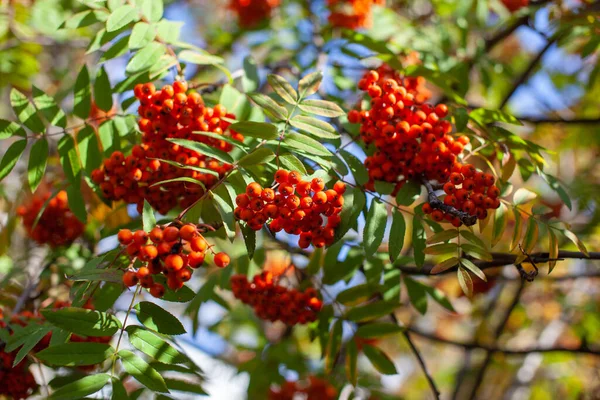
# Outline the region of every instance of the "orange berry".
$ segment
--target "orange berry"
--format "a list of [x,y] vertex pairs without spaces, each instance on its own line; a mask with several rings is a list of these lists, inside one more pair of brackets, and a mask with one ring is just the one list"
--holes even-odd
[[146,244],[147,240],[148,240],[148,236],[146,232],[142,230],[137,230],[133,235],[133,242],[137,244],[139,246]]
[[214,260],[216,266],[220,268],[223,268],[229,265],[230,261],[230,257],[225,253],[224,252],[220,252],[215,255]]
[[133,240],[133,236],[132,232],[128,229],[121,229],[117,235],[119,243],[123,245],[128,245]]
[[335,183],[333,188],[338,194],[342,195],[344,194],[346,189],[346,184],[343,182],[339,181]]
[[288,171],[281,169],[279,169],[275,174],[274,178],[276,182],[280,183],[281,184],[287,183],[288,179],[289,173]]
[[148,261],[152,260],[158,256],[158,251],[156,247],[152,245],[146,245],[141,248],[141,253],[140,255],[143,260]]
[[167,226],[163,231],[163,240],[167,242],[173,242],[179,239],[180,233],[178,228],[174,226]]
[[244,208],[248,207],[248,205],[250,201],[250,199],[248,195],[244,193],[243,193],[236,196],[236,203],[238,207]]
[[175,271],[177,271],[183,268],[184,264],[183,258],[179,255],[175,254],[171,254],[167,256],[165,260],[165,264],[166,268]]
[[317,191],[313,196],[312,199],[314,203],[318,205],[322,205],[326,203],[327,201],[327,197],[326,193],[321,191]]
[[136,273],[132,271],[126,271],[124,274],[122,279],[124,284],[128,287],[130,287],[134,286],[138,284],[139,280]]
[[208,245],[204,237],[200,235],[200,236],[194,238],[190,241],[190,245],[193,251],[200,252],[204,252],[208,246]]
[[325,185],[323,179],[321,178],[314,178],[311,182],[311,189],[316,192],[322,191],[323,190]]
[[175,94],[180,93],[184,93],[188,90],[188,86],[187,82],[183,81],[177,81],[173,83],[173,87],[174,91]]
[[149,236],[152,242],[156,244],[162,242],[163,236],[163,232],[161,228],[157,227],[155,227],[150,231]]
[[205,257],[204,253],[199,251],[194,251],[188,254],[188,262],[190,267],[193,268],[197,268],[203,264]]
[[246,194],[251,198],[257,198],[261,196],[263,188],[258,184],[259,183],[253,182],[247,186],[246,190]]
[[176,291],[182,288],[184,283],[175,276],[169,276],[167,279],[167,285],[171,290]]
[[182,226],[179,231],[180,235],[183,240],[189,241],[195,237],[197,233],[197,229],[195,225],[191,224],[187,224],[183,226]]
[[176,275],[177,279],[183,282],[186,282],[190,280],[192,275],[191,271],[187,268],[186,268],[179,270]]
[[165,293],[165,289],[163,285],[159,283],[154,283],[152,287],[150,289],[150,293],[153,297],[157,298],[161,298],[163,297]]

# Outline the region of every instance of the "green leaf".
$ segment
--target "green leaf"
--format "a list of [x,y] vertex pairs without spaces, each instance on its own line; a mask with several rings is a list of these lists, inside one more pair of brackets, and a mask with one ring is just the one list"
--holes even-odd
[[503,122],[515,125],[523,125],[517,118],[509,114],[499,110],[491,110],[482,108],[478,108],[470,112],[469,117],[482,125],[485,125],[489,123],[499,122]]
[[95,102],[98,108],[102,110],[107,112],[111,110],[113,105],[112,92],[110,83],[109,78],[103,66],[99,71],[94,84],[94,90]]
[[60,162],[66,177],[69,182],[74,183],[77,177],[79,177],[79,173],[81,169],[79,158],[73,137],[69,135],[64,135],[59,141],[57,146]]
[[[181,33],[181,29],[184,24],[183,22],[166,20],[167,19],[163,19],[155,25],[156,27],[157,36],[165,43],[172,44],[179,44],[179,38]],[[219,64],[217,62],[215,65]]]
[[118,354],[122,362],[125,371],[135,378],[138,381],[149,389],[156,392],[168,393],[169,391],[164,380],[161,375],[144,360],[130,351],[126,350],[120,350]]
[[219,149],[213,147],[206,144],[190,140],[184,139],[167,139],[171,142],[179,145],[186,148],[197,152],[203,155],[209,156],[214,158],[225,163],[233,164],[233,160],[229,154]]
[[366,197],[364,193],[357,188],[350,188],[352,189],[347,189],[344,195],[344,206],[340,215],[341,219],[341,223],[336,230],[335,241],[340,239],[354,226],[366,203]]
[[299,104],[299,108],[303,111],[308,113],[331,118],[338,117],[346,114],[336,103],[329,101],[313,99],[308,99],[303,101]]
[[455,109],[454,114],[456,130],[458,132],[464,132],[467,126],[468,121],[469,117],[468,113],[466,109],[461,107],[459,107]]
[[394,364],[390,358],[380,349],[370,345],[364,344],[363,347],[363,352],[369,360],[376,370],[385,375],[391,375],[398,374]]
[[549,273],[551,273],[557,263],[556,258],[557,260],[559,252],[559,248],[558,241],[556,235],[553,231],[553,229],[548,229],[549,249],[549,258],[553,260],[549,261]]
[[45,309],[41,311],[42,315],[52,324],[58,327],[80,335],[98,337],[107,336],[111,336],[115,334],[121,326],[120,321],[112,315],[106,313],[93,310],[71,307],[68,307],[57,310],[53,310]]
[[99,61],[101,63],[121,56],[128,52],[128,37],[124,36],[117,41],[111,44],[109,48],[103,53]]
[[77,77],[74,88],[73,113],[81,119],[86,119],[90,116],[91,102],[91,92],[89,72],[88,71],[87,66],[84,65]]
[[241,167],[247,166],[251,166],[255,165],[266,164],[275,158],[275,155],[272,150],[264,147],[261,147],[246,155],[239,160],[238,165],[243,166]]
[[179,53],[179,59],[186,62],[197,65],[209,65],[220,64],[224,63],[223,58],[216,56],[208,54],[203,54],[189,50],[184,50]]
[[13,136],[20,136],[25,137],[26,133],[20,125],[14,122],[0,119],[0,140],[4,140]]
[[[32,332],[28,332],[24,334],[25,340],[24,340],[21,348],[16,355],[13,363],[13,367],[19,364],[34,348],[51,330],[49,327],[44,326],[39,329],[36,329]],[[16,331],[14,335],[17,335]],[[23,333],[20,334],[23,335]]]
[[149,232],[156,226],[156,220],[152,206],[149,204],[147,200],[144,200],[143,210],[142,215],[143,227],[144,231]]
[[35,86],[32,86],[33,99],[34,103],[37,108],[44,116],[49,123],[54,126],[65,128],[67,123],[66,116],[63,110],[59,107],[54,99],[46,94]]
[[154,28],[149,24],[145,22],[139,22],[134,25],[131,35],[128,40],[128,47],[131,49],[139,49],[144,47],[154,40],[156,33]]
[[303,151],[309,154],[313,154],[321,156],[332,156],[328,149],[324,147],[321,143],[307,136],[301,134],[295,133],[287,133],[284,138],[284,142],[290,146],[291,148]]
[[493,257],[487,250],[475,245],[467,243],[463,243],[460,247],[465,253],[470,255],[478,259],[486,261],[492,261]]
[[240,225],[242,232],[249,260],[252,260],[256,249],[256,232],[252,229],[246,224]]
[[396,201],[398,205],[409,206],[413,204],[419,197],[421,193],[421,186],[415,182],[409,181],[404,183],[398,192],[396,196]]
[[404,282],[406,286],[409,297],[411,303],[421,314],[425,314],[427,310],[427,298],[426,291],[424,288],[425,285],[407,276],[404,276]]
[[177,291],[173,291],[167,287],[166,288],[165,295],[160,299],[163,301],[171,302],[186,303],[192,300],[197,294],[187,286],[184,286]]
[[397,260],[401,253],[401,251],[404,245],[404,240],[406,232],[406,223],[403,215],[398,209],[394,208],[392,210],[392,223],[389,236],[388,244],[390,261],[393,263]]
[[376,181],[374,182],[375,192],[376,192],[382,195],[388,195],[392,194],[395,189],[396,185],[393,183],[386,182],[382,181]]
[[290,104],[295,104],[298,100],[298,94],[288,82],[282,77],[278,75],[274,74],[268,74],[267,79],[269,83],[275,92],[285,101]]
[[93,365],[101,363],[113,354],[114,350],[109,344],[90,342],[71,342],[49,347],[35,354],[37,358],[47,363],[59,366],[74,366]]
[[133,56],[129,62],[126,67],[126,72],[129,74],[135,74],[147,71],[151,67],[156,63],[163,54],[165,54],[165,47],[163,44],[156,42],[151,42],[139,51]]
[[531,252],[537,243],[538,236],[539,232],[539,228],[537,223],[533,217],[530,217],[528,221],[527,228],[525,235],[523,239],[523,251],[527,254]]
[[86,11],[80,12],[73,15],[66,20],[61,27],[63,27],[66,29],[76,29],[89,26],[98,22],[103,22],[107,20],[109,13],[105,11],[101,10],[88,10]]
[[46,138],[42,138],[35,141],[30,151],[28,167],[28,181],[31,191],[34,192],[40,184],[45,172],[49,153],[49,146]]
[[359,307],[355,307],[351,309],[346,312],[346,319],[351,321],[358,322],[366,321],[380,318],[394,312],[394,311],[399,305],[395,302],[378,301]]
[[170,335],[177,335],[186,333],[185,329],[179,320],[169,312],[157,305],[149,302],[144,301],[139,303],[134,307],[137,312],[137,316],[141,323],[147,327],[160,333]]
[[515,223],[513,229],[513,234],[510,246],[511,251],[516,247],[520,240],[523,223],[523,219],[520,212],[517,208],[514,208]]
[[426,238],[426,234],[421,221],[417,216],[413,216],[413,222],[412,237],[414,256],[415,262],[418,267],[422,267],[424,263],[425,257]]
[[502,202],[499,208],[495,211],[494,218],[494,223],[492,233],[491,246],[494,247],[500,240],[502,238],[506,228],[508,220],[508,209]]
[[435,265],[431,270],[431,274],[437,274],[445,271],[457,265],[459,261],[460,260],[456,257],[451,257]]
[[333,126],[326,122],[312,117],[298,115],[290,120],[290,124],[294,127],[320,138],[329,139],[335,139],[339,138],[339,134],[338,134]]
[[101,374],[96,373],[82,378],[68,384],[60,388],[50,395],[49,400],[72,400],[81,399],[88,395],[95,393],[102,389],[110,379],[109,374],[99,373]]
[[267,113],[277,121],[282,121],[287,119],[288,115],[288,110],[284,107],[268,96],[260,93],[249,93],[248,96],[252,100]]
[[345,150],[341,150],[340,153],[344,159],[347,163],[351,171],[354,178],[359,185],[365,185],[369,180],[369,176],[367,171],[363,163],[355,156],[349,152]]
[[327,343],[325,359],[325,371],[332,371],[333,367],[335,366],[335,362],[338,356],[338,353],[341,347],[342,338],[343,330],[343,323],[341,319],[339,319],[334,323],[330,332],[328,341]]
[[459,283],[463,291],[467,297],[472,297],[473,295],[473,284],[472,279],[468,271],[461,267],[457,271],[457,275]]
[[346,376],[348,380],[353,386],[357,385],[358,376],[357,363],[358,353],[358,349],[355,341],[351,340],[347,345],[347,351],[345,364],[345,368]]
[[299,81],[298,90],[300,98],[303,99],[317,92],[323,78],[323,73],[320,71],[316,71],[305,76]]
[[369,339],[376,338],[380,338],[396,334],[403,331],[404,329],[396,324],[387,322],[376,322],[363,325],[358,328],[356,335],[362,338]]
[[167,378],[165,380],[168,389],[172,390],[201,395],[208,395],[200,385],[200,384],[192,382]]
[[443,244],[438,244],[430,246],[425,248],[424,252],[425,254],[434,255],[440,255],[454,252],[455,254],[457,251],[458,245],[455,243],[441,243]]
[[152,22],[158,22],[162,18],[163,14],[163,0],[142,0],[140,6],[143,16]]
[[245,56],[243,63],[244,72],[245,72],[243,79],[243,88],[245,93],[257,91],[260,85],[260,79],[256,62],[251,56]]
[[[569,230],[566,230],[562,232],[566,237],[574,243],[583,254],[587,257],[589,257],[589,254],[586,247],[583,243],[574,233]],[[537,240],[537,235],[536,238]]]
[[482,280],[487,282],[487,277],[486,277],[484,272],[472,262],[469,259],[463,258],[460,261],[460,265],[470,271]]
[[468,230],[460,230],[460,235],[462,236],[469,241],[477,245],[482,248],[487,249],[487,247],[483,240],[470,231]]
[[235,219],[233,213],[234,209],[230,194],[227,187],[225,185],[221,185],[214,189],[210,192],[215,205],[220,215],[225,227],[227,235],[232,241],[235,236],[236,232],[235,225]]
[[45,131],[45,127],[42,121],[39,117],[34,106],[25,95],[16,89],[12,89],[10,93],[10,103],[18,119],[28,128],[35,133],[42,133]]
[[122,382],[117,378],[112,377],[112,393],[111,400],[129,400],[129,397],[125,388]]
[[513,202],[515,205],[519,205],[524,204],[536,198],[537,196],[538,195],[524,188],[520,188],[514,193],[513,198]]
[[184,363],[188,360],[181,352],[172,346],[157,335],[138,326],[129,325],[126,329],[129,335],[129,341],[135,348],[147,355],[160,362],[168,364],[175,364]]
[[68,200],[68,204],[71,211],[81,222],[86,223],[87,221],[87,213],[85,205],[85,201],[80,188],[73,184],[72,184],[66,189]]
[[137,18],[137,10],[132,6],[127,4],[119,7],[111,13],[106,23],[106,31],[111,32],[116,31],[124,27]]
[[92,171],[100,166],[102,161],[102,157],[95,132],[90,126],[87,126],[77,133],[77,140],[80,159],[81,164],[84,168],[89,177],[91,175]]
[[230,130],[233,130],[247,136],[260,139],[269,140],[275,139],[279,137],[277,129],[273,124],[267,123],[248,121],[244,121],[240,122],[236,122],[230,126]]
[[297,157],[292,154],[284,154],[279,156],[279,161],[281,162],[282,166],[286,168],[291,171],[295,171],[299,172],[303,175],[307,175],[307,171],[303,164]]
[[373,199],[372,203],[367,215],[363,236],[363,240],[366,256],[368,257],[374,254],[377,250],[383,239],[387,222],[387,213],[386,206],[377,199]]
[[359,303],[367,299],[379,290],[379,285],[364,283],[346,289],[339,293],[336,297],[336,301],[344,305],[351,304]]
[[445,242],[452,239],[456,238],[458,235],[458,231],[456,230],[445,230],[435,234],[428,239],[427,239],[426,243],[429,244],[437,243],[441,242]]

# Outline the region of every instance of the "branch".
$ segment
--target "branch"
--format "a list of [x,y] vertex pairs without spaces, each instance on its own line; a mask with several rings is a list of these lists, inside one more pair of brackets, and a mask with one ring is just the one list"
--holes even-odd
[[555,35],[552,39],[548,40],[546,44],[534,58],[535,59],[531,60],[528,66],[519,77],[513,84],[510,91],[505,95],[498,108],[499,109],[504,108],[513,95],[519,87],[527,81],[534,70],[544,55],[549,49],[552,45],[556,43],[562,35]]
[[520,121],[529,123],[534,124],[570,124],[593,125],[600,124],[600,118],[576,118],[567,120],[559,118],[545,118],[523,117],[517,117]]
[[477,217],[466,212],[458,210],[454,207],[448,205],[443,202],[439,199],[435,193],[435,189],[432,185],[425,177],[421,176],[420,180],[423,185],[427,188],[428,194],[428,201],[433,209],[438,209],[446,213],[459,218],[462,223],[467,226],[471,226],[477,223]]
[[450,339],[443,338],[430,333],[425,332],[413,327],[406,327],[406,330],[411,332],[421,337],[434,341],[471,350],[474,349],[479,349],[494,353],[501,353],[509,355],[526,355],[532,353],[541,353],[564,352],[580,354],[589,354],[597,356],[600,356],[600,349],[591,349],[584,345],[577,347],[532,347],[520,349],[514,349],[488,345],[475,342],[466,342]]
[[[514,263],[518,255],[507,253],[492,253],[493,261],[485,261],[474,259],[470,257],[464,257],[469,259],[482,270],[514,264]],[[580,252],[566,251],[559,251],[558,256],[556,260],[573,259],[581,259],[600,260],[600,252],[589,252],[589,257]],[[431,273],[434,264],[427,264],[421,268],[414,266],[399,265],[395,267],[408,275],[436,275]],[[544,263],[552,260],[547,252],[539,252],[529,254],[531,260],[535,263]],[[451,268],[439,274],[439,275],[456,271],[457,268]]]

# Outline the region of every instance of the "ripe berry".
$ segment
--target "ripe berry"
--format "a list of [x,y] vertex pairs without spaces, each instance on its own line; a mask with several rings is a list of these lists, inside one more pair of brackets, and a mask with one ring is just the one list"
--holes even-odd
[[159,283],[154,283],[150,289],[150,293],[153,297],[157,298],[161,298],[163,297],[165,293],[165,289],[163,285]]
[[180,237],[184,240],[189,241],[191,240],[195,237],[197,233],[197,229],[195,225],[191,224],[187,224],[183,226],[182,226],[179,231]]
[[230,257],[225,253],[224,252],[220,252],[215,255],[214,260],[216,266],[220,268],[223,268],[229,265],[230,261]]
[[139,279],[136,273],[132,271],[126,271],[123,276],[123,282],[127,287],[131,287],[137,285],[139,281]]
[[118,234],[118,239],[119,243],[123,245],[127,245],[132,242],[133,238],[133,236],[132,232],[128,229],[121,229]]

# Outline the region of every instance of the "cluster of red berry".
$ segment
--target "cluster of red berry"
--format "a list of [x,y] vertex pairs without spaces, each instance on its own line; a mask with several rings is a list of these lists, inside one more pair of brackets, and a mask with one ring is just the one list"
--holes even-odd
[[502,0],[502,2],[507,9],[511,12],[513,13],[517,11],[522,8],[527,7],[529,4],[529,0]]
[[[454,188],[460,195],[460,199],[455,196],[446,196],[445,203],[459,209],[463,208],[466,201],[466,210],[479,218],[485,218],[487,208],[497,208],[499,204],[498,195],[493,196],[499,189],[491,188],[494,182],[493,176],[476,171],[472,165],[461,165],[459,158],[470,139],[463,135],[456,138],[452,135],[452,124],[444,118],[448,115],[448,107],[442,103],[435,106],[420,101],[428,96],[424,95],[417,99],[421,84],[418,78],[411,81],[396,72],[390,71],[389,66],[383,69],[368,71],[358,84],[359,89],[367,92],[371,99],[371,109],[353,110],[348,113],[350,123],[361,123],[360,134],[367,145],[374,144],[375,152],[366,158],[365,165],[368,171],[370,180],[365,186],[370,190],[374,190],[374,182],[379,180],[395,184],[397,192],[407,180],[423,177],[428,180],[434,180],[442,184],[453,182]],[[477,188],[479,194],[487,195],[487,188],[492,189],[485,203],[470,204],[470,192]],[[456,216],[446,215],[439,210],[431,215],[436,220],[447,220],[457,226],[462,223]],[[457,187],[466,179],[470,188]],[[429,211],[432,207],[426,206],[423,211]],[[478,177],[472,181],[466,178]],[[471,189],[471,182],[476,182]]]
[[134,232],[127,229],[119,230],[118,239],[121,245],[126,246],[125,250],[131,260],[131,266],[137,259],[143,263],[136,271],[130,270],[126,271],[123,276],[123,283],[129,287],[140,284],[143,288],[149,289],[151,295],[160,299],[164,294],[166,289],[161,283],[155,282],[153,276],[161,274],[165,275],[167,279],[167,286],[175,291],[181,288],[192,276],[192,270],[198,268],[203,265],[207,248],[214,254],[214,262],[217,267],[222,268],[226,267],[230,262],[229,256],[223,252],[215,254],[196,226],[192,224],[185,224],[179,228],[175,226],[168,226],[163,229],[157,226],[148,233],[140,229]]
[[337,390],[326,380],[314,376],[310,376],[307,382],[286,382],[277,389],[271,388],[270,387],[268,400],[293,400],[299,398],[314,400],[335,400],[337,397]]
[[263,189],[256,181],[247,186],[246,193],[239,194],[236,198],[237,207],[234,212],[236,218],[246,222],[251,229],[258,230],[270,219],[269,227],[274,233],[284,230],[289,234],[299,235],[299,246],[306,249],[311,243],[316,247],[322,247],[333,242],[335,231],[341,220],[339,215],[344,201],[343,194],[346,188],[344,182],[336,182],[333,189],[325,190],[324,180],[316,177],[310,181],[304,181],[299,173],[294,171],[290,172],[280,169],[275,174],[276,187]]
[[[76,218],[69,208],[67,193],[64,191],[59,191],[54,198],[50,199],[51,194],[46,187],[39,189],[28,202],[22,205],[17,208],[17,214],[23,218],[23,223],[29,236],[38,243],[43,244],[47,244],[52,247],[58,247],[71,244],[74,240],[81,236],[84,230],[84,224]],[[36,224],[35,222],[42,208],[47,201],[49,201]]]
[[322,302],[317,296],[317,291],[311,287],[303,291],[287,288],[278,284],[272,273],[266,271],[253,277],[250,283],[245,275],[235,275],[230,278],[231,286],[234,296],[246,304],[251,305],[259,318],[273,322],[278,320],[288,325],[303,324],[315,321],[318,313],[322,307]]
[[241,26],[245,28],[251,28],[261,23],[262,21],[271,17],[272,10],[280,5],[281,0],[231,0],[229,7],[231,9],[238,15],[238,21]]
[[375,4],[381,5],[385,4],[385,0],[326,0],[331,12],[329,16],[329,21],[333,26],[346,28],[350,29],[367,28],[371,26],[371,16],[372,12],[371,7]]
[[[446,194],[443,201],[447,205],[463,211],[480,219],[486,219],[488,209],[497,209],[500,205],[500,191],[498,187],[494,185],[495,179],[493,175],[479,171],[471,164],[461,164],[457,162],[453,166],[448,182],[443,185],[443,189]],[[429,203],[424,203],[423,208],[424,214],[430,214],[434,220],[440,222],[445,220],[457,227],[462,225],[461,221],[456,217],[437,209],[433,209]]]
[[18,400],[28,398],[35,390],[38,386],[33,375],[30,371],[24,358],[20,363],[13,367],[17,351],[8,353],[0,349],[0,398],[5,396],[11,399]]
[[[192,183],[183,184],[179,181],[162,182],[184,177],[200,181],[207,188],[213,185],[219,177],[231,169],[231,165],[222,163],[217,160],[169,141],[173,138],[190,140],[208,145],[226,152],[232,151],[233,146],[226,141],[193,132],[209,132],[230,137],[235,140],[243,141],[242,135],[229,129],[230,123],[223,118],[236,118],[221,105],[217,105],[213,108],[205,107],[202,97],[197,93],[186,94],[188,88],[187,83],[178,81],[171,85],[166,85],[157,91],[152,83],[138,84],[133,91],[141,103],[138,109],[140,117],[138,124],[142,134],[142,143],[133,147],[131,155],[127,156],[116,150],[103,164],[100,168],[93,171],[92,179],[100,188],[105,198],[113,200],[122,200],[130,204],[137,204],[140,212],[145,198],[160,214],[165,214],[179,204],[183,209],[193,203],[204,191],[201,185]],[[214,174],[199,171],[197,167],[212,170]]]

